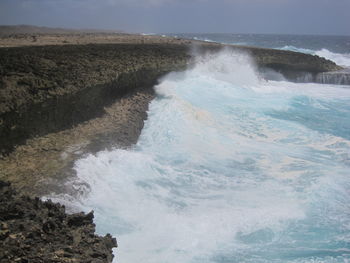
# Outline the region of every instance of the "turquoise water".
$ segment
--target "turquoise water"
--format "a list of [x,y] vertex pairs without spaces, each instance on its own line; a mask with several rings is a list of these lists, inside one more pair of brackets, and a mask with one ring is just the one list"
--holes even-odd
[[156,87],[157,98],[151,103],[146,123],[137,145],[129,150],[115,149],[88,156],[76,162],[75,167],[79,181],[71,182],[77,186],[88,185],[82,198],[72,200],[77,207],[86,211],[94,210],[98,233],[103,234],[109,232],[117,237],[119,246],[115,251],[115,262],[181,262],[185,263],[226,262],[350,262],[350,88],[343,86],[266,81],[257,75],[249,58],[243,54],[228,53],[224,51],[218,54],[199,58],[195,67],[181,73],[173,73],[162,79]]

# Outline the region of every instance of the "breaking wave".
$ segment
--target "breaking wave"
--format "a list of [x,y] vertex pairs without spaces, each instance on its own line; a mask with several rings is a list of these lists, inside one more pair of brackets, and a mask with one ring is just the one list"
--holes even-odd
[[345,67],[350,68],[350,53],[346,53],[342,54],[338,53],[335,53],[323,48],[323,49],[315,51],[315,50],[308,49],[302,48],[298,48],[294,46],[285,46],[279,49],[284,50],[286,50],[304,53],[309,54],[317,55],[321,57],[323,57],[332,61],[341,66]]
[[130,150],[117,149],[91,154],[75,163],[78,180],[70,182],[84,193],[80,198],[65,196],[56,196],[56,201],[73,200],[75,206],[86,211],[94,209],[98,233],[110,232],[118,238],[119,247],[115,252],[115,262],[184,262],[347,262],[350,257],[350,183],[349,173],[350,163],[350,90],[334,86],[314,84],[295,84],[282,81],[265,81],[259,78],[251,61],[246,55],[224,51],[218,54],[198,58],[195,67],[181,73],[173,73],[164,78],[156,87],[157,97],[150,105],[147,121],[137,144]]

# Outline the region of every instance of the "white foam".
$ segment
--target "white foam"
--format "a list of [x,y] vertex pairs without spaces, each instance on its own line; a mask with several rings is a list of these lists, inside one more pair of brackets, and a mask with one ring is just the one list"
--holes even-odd
[[338,53],[332,52],[324,48],[320,50],[314,50],[302,48],[298,48],[294,46],[285,46],[281,48],[278,49],[292,51],[316,55],[325,58],[334,62],[338,65],[345,67],[350,68],[350,54],[348,53]]
[[314,54],[315,51],[310,49],[300,48],[290,45],[286,45],[288,46],[285,46],[278,49],[292,51],[297,52],[309,54]]
[[316,50],[315,54],[321,57],[323,57],[332,61],[341,66],[347,67],[350,68],[350,54],[344,54],[334,53],[326,49],[321,49],[323,50],[317,51]]
[[[149,116],[137,145],[130,150],[115,149],[88,156],[75,163],[78,180],[74,183],[78,189],[82,181],[91,187],[88,191],[84,184],[82,189],[86,194],[74,201],[74,205],[86,211],[94,209],[99,233],[110,232],[118,238],[119,247],[116,251],[116,262],[213,262],[213,257],[231,252],[231,262],[254,262],[254,257],[264,257],[256,254],[261,246],[275,244],[276,248],[294,236],[289,236],[289,226],[299,221],[310,225],[310,214],[317,212],[322,220],[334,220],[344,228],[350,230],[349,217],[345,210],[349,208],[350,193],[346,189],[350,185],[346,175],[345,163],[341,159],[349,150],[349,142],[345,139],[311,130],[297,122],[290,122],[272,117],[265,112],[289,112],[291,99],[301,95],[321,109],[322,105],[319,100],[331,101],[350,97],[350,91],[328,85],[308,84],[294,84],[286,82],[264,81],[259,78],[251,61],[247,55],[224,51],[218,54],[198,58],[195,67],[183,73],[170,74],[155,88],[159,97],[150,104]],[[334,201],[333,214],[327,213],[321,209]],[[243,259],[238,257],[243,250],[247,255]],[[339,194],[335,202],[334,191]],[[253,234],[254,240],[248,239]]]

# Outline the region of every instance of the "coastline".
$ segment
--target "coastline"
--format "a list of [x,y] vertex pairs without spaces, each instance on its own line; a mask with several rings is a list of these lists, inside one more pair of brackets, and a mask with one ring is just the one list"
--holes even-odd
[[[75,190],[63,188],[62,182],[74,176],[73,162],[86,154],[115,147],[128,148],[136,143],[143,127],[143,123],[147,116],[148,105],[155,96],[153,88],[159,78],[170,72],[185,70],[192,62],[194,54],[191,53],[195,45],[199,54],[216,52],[225,47],[251,54],[259,68],[269,68],[279,71],[292,79],[305,72],[314,74],[341,69],[334,63],[321,58],[299,53],[241,46],[229,46],[204,42],[161,37],[120,34],[108,38],[109,34],[98,34],[98,40],[94,39],[95,34],[88,34],[83,37],[87,42],[69,41],[58,36],[53,45],[52,35],[38,36],[33,44],[33,36],[18,39],[20,43],[12,42],[12,46],[4,45],[0,49],[1,67],[0,98],[0,158],[0,180],[9,181],[19,192],[33,197]],[[88,224],[93,224],[91,219]]]
[[271,69],[280,72],[287,78],[296,79],[304,74],[316,74],[340,69],[336,64],[323,58],[294,52],[242,46],[233,46],[194,40],[187,40],[168,37],[102,33],[90,34],[36,34],[36,41],[32,42],[33,34],[2,36],[0,40],[0,62],[1,67],[0,96],[0,179],[7,180],[24,193],[42,196],[56,189],[59,181],[74,175],[73,166],[74,160],[89,152],[93,153],[113,146],[128,147],[136,143],[147,115],[148,104],[154,97],[153,87],[159,78],[172,71],[180,71],[186,69],[193,61],[197,54],[215,53],[224,48],[229,48],[235,51],[248,53],[252,56],[260,70]]
[[53,132],[43,136],[28,139],[25,144],[17,146],[14,151],[4,158],[0,160],[0,167],[2,180],[10,181],[17,189],[31,196],[40,196],[47,195],[54,192],[64,192],[69,190],[61,187],[63,181],[75,175],[75,171],[73,169],[74,161],[88,153],[95,153],[101,150],[108,149],[115,147],[129,147],[137,142],[138,137],[141,132],[144,120],[147,116],[148,104],[154,97],[154,93],[152,89],[143,88],[122,97],[110,106],[105,108],[106,113],[103,116],[86,121],[71,128],[56,132]]
[[[158,78],[173,70],[180,70],[186,67],[188,58],[185,46],[168,45],[164,48],[156,44],[144,45],[112,45],[58,46],[48,46],[43,48],[47,53],[42,56],[42,47],[11,48],[12,54],[8,50],[0,49],[9,58],[8,67],[16,67],[24,72],[13,72],[11,68],[2,76],[2,83],[6,88],[1,90],[0,114],[1,148],[3,156],[0,160],[0,178],[9,181],[20,190],[28,194],[42,196],[55,188],[57,180],[73,174],[72,165],[77,158],[87,152],[94,152],[115,146],[128,147],[136,142],[142,128],[149,102],[155,97],[152,87],[156,84]],[[31,62],[34,58],[37,68],[33,69]],[[29,55],[28,61],[21,58]],[[16,65],[11,59],[19,60]],[[48,59],[51,66],[47,67]],[[53,181],[50,187],[48,181]]]

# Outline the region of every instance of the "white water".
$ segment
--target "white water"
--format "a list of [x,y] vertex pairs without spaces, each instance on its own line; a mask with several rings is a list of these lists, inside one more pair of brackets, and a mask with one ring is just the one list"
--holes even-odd
[[347,67],[350,68],[350,54],[344,54],[334,53],[326,49],[321,49],[323,50],[316,51],[315,54],[321,57],[323,57],[332,61],[341,66]]
[[219,262],[349,262],[350,252],[350,182],[349,174],[350,158],[350,89],[334,86],[314,84],[294,84],[286,82],[267,82],[259,79],[248,57],[241,54],[223,52],[214,56],[199,58],[196,66],[183,73],[169,74],[156,88],[158,96],[150,105],[149,116],[137,145],[129,150],[104,151],[77,161],[75,165],[78,180],[72,183],[85,193],[78,199],[67,196],[55,197],[62,201],[67,200],[85,211],[94,210],[98,232],[102,234],[109,232],[117,237],[119,246],[115,251],[115,262],[154,262],[158,263]]
[[335,53],[323,48],[324,49],[318,50],[313,50],[309,49],[299,48],[292,46],[285,46],[279,49],[288,50],[298,52],[316,55],[330,60],[334,62],[338,65],[345,67],[350,68],[350,54],[346,53],[345,54]]

